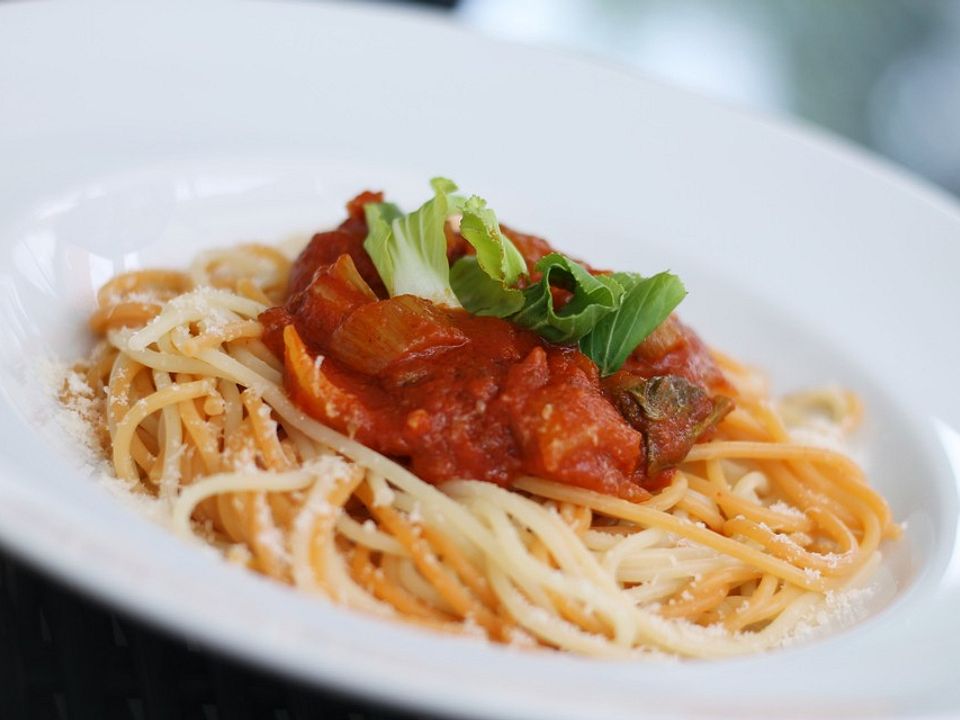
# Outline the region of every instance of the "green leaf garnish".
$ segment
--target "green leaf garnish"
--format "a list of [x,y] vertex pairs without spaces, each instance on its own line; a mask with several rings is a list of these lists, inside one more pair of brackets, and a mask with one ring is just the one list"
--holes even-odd
[[669,316],[686,295],[686,290],[678,277],[668,272],[663,272],[647,278],[631,273],[616,273],[611,277],[622,286],[625,291],[618,310],[600,319],[592,330],[580,340],[580,349],[597,364],[602,374],[607,375],[619,369],[638,345]]
[[524,298],[522,292],[515,287],[518,280],[526,274],[526,261],[513,244],[502,232],[495,214],[481,197],[472,196],[459,205],[461,213],[460,231],[465,240],[471,244],[476,252],[475,256],[464,256],[455,263],[451,271],[451,284],[462,305],[472,314],[500,317],[508,317],[523,308]]
[[[600,319],[618,308],[624,291],[622,287],[609,276],[593,276],[582,266],[571,259],[557,253],[551,253],[538,261],[536,269],[543,274],[540,282],[524,290],[524,306],[518,313],[510,318],[513,322],[532,330],[551,342],[560,343],[573,343],[591,331]],[[572,298],[558,312],[555,308],[551,285],[573,292]]]
[[475,195],[467,199],[461,208],[462,216],[459,233],[474,247],[479,266],[489,277],[502,283],[506,286],[513,286],[522,275],[526,274],[527,268],[524,258],[509,239],[504,236],[494,212],[486,206],[486,201]]
[[444,228],[449,212],[448,194],[458,189],[453,182],[445,178],[434,178],[431,182],[435,196],[414,212],[404,216],[396,206],[388,203],[368,204],[364,208],[369,234],[363,243],[391,297],[406,294],[414,295],[447,307],[461,307],[449,282],[449,266],[446,254],[447,246]]
[[451,269],[450,281],[463,308],[475,315],[505,318],[517,312],[524,306],[524,294],[520,289],[506,287],[502,281],[493,278],[482,269],[476,256],[464,256],[454,263]]
[[[505,318],[531,330],[551,342],[563,344],[579,343],[580,350],[595,362],[604,376],[617,371],[638,345],[668,317],[687,293],[678,277],[665,272],[647,278],[629,272],[594,276],[583,266],[562,254],[552,253],[541,259],[535,268],[543,277],[536,283],[524,288],[527,269],[523,256],[501,230],[495,214],[478,195],[467,198],[453,194],[458,187],[445,177],[431,180],[435,196],[416,211],[406,215],[392,203],[367,204],[364,209],[369,230],[364,246],[391,296],[410,294],[447,307],[462,307],[474,314]],[[444,227],[450,214],[462,213],[460,232],[477,254],[460,258],[450,269]],[[557,311],[554,301],[554,288],[570,291],[571,299]]]

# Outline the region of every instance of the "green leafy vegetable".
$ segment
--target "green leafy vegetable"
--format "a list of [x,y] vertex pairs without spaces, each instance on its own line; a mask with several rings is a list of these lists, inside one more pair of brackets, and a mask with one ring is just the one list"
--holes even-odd
[[460,234],[475,248],[477,261],[482,270],[491,278],[509,286],[515,285],[518,279],[526,273],[527,267],[524,258],[509,239],[504,236],[494,212],[486,206],[486,202],[478,196],[473,196],[466,200],[461,209],[462,215],[460,226]]
[[449,266],[446,255],[447,244],[444,229],[450,206],[448,194],[458,189],[453,182],[444,178],[434,178],[431,182],[435,196],[414,212],[404,216],[396,206],[387,203],[369,204],[364,207],[368,228],[368,235],[364,242],[364,246],[391,296],[406,294],[414,295],[444,306],[460,307],[449,281]]
[[386,232],[389,232],[389,227],[395,219],[403,218],[403,213],[396,204],[384,202],[385,203],[369,203],[364,206],[365,217],[368,227],[372,229],[381,224],[387,224]]
[[[677,276],[664,272],[647,278],[631,273],[595,275],[568,257],[553,252],[540,260],[536,267],[542,279],[526,288],[526,260],[503,233],[495,214],[478,195],[467,198],[453,194],[458,186],[443,177],[431,180],[435,196],[414,212],[405,215],[397,206],[389,203],[368,204],[364,208],[369,231],[364,245],[391,296],[411,294],[448,307],[462,307],[474,314],[505,318],[531,330],[553,343],[579,343],[581,351],[593,360],[605,376],[619,369],[638,344],[666,319],[687,293]],[[450,214],[462,212],[460,232],[477,254],[461,258],[450,268],[446,254],[445,224]],[[556,287],[571,292],[571,299],[558,310],[555,306],[554,294]]]
[[468,311],[476,315],[506,318],[517,312],[523,307],[524,301],[523,292],[518,289],[505,287],[504,283],[488,275],[481,267],[476,256],[465,256],[456,261],[451,269],[450,281],[462,306]]
[[[542,275],[540,282],[524,290],[524,304],[522,309],[509,319],[536,332],[551,342],[560,343],[573,343],[591,331],[600,319],[618,308],[624,289],[609,276],[593,276],[582,266],[570,259],[557,253],[551,253],[538,262],[536,268]],[[572,297],[560,311],[555,310],[551,286],[563,288],[573,293]]]
[[640,342],[662,323],[685,297],[686,291],[678,277],[665,271],[650,277],[646,278],[630,273],[616,273],[611,277],[624,288],[625,292],[617,312],[611,313],[600,319],[589,333],[580,340],[580,350],[595,362],[604,376],[618,370]]
[[709,429],[717,425],[733,408],[733,400],[721,395],[712,397],[704,388],[680,376],[667,375],[644,378],[628,372],[610,379],[605,384],[605,389],[624,418],[635,428],[644,434],[648,475],[653,476],[682,462],[696,441]]
[[486,206],[486,202],[478,196],[473,196],[461,203],[460,208],[462,215],[460,226],[461,235],[474,247],[477,255],[463,257],[455,263],[451,271],[451,284],[459,300],[467,310],[474,314],[501,317],[508,317],[523,308],[524,299],[522,292],[515,287],[518,280],[526,274],[526,262],[511,241],[504,236],[494,212]]

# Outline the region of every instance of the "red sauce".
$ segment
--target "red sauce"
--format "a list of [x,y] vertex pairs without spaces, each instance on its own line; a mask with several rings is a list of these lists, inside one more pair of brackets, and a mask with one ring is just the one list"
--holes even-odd
[[646,378],[668,375],[678,375],[715,393],[731,393],[733,389],[713,360],[706,345],[694,331],[679,320],[676,315],[672,315],[640,344],[623,365],[621,372],[629,372]]
[[349,255],[369,287],[380,297],[386,297],[387,293],[372,261],[364,250],[363,245],[367,232],[363,206],[368,203],[383,202],[383,193],[366,191],[347,203],[348,218],[335,230],[315,234],[293,266],[288,284],[288,293],[293,296],[302,291],[309,285],[317,268],[334,263],[343,254]]
[[[629,423],[601,382],[596,365],[574,347],[556,346],[502,319],[478,317],[406,295],[387,299],[373,265],[361,246],[366,233],[361,204],[381,200],[380,194],[364,193],[349,205],[350,217],[335,231],[317,234],[294,265],[287,304],[263,313],[266,343],[285,357],[286,385],[295,402],[310,414],[377,451],[398,459],[424,480],[435,483],[458,478],[480,479],[508,487],[519,476],[530,474],[634,500],[649,496],[644,487],[664,481],[647,475],[645,435]],[[660,338],[662,347],[639,348],[629,362],[639,374],[678,373],[701,385],[720,384],[723,378],[692,331],[678,325]],[[508,231],[530,264],[552,250],[545,240]],[[448,242],[451,258],[465,253],[461,238],[451,232]],[[669,434],[677,423],[659,429]]]

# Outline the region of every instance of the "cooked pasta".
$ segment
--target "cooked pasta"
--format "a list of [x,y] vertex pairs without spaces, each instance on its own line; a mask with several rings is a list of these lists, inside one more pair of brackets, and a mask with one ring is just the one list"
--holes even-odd
[[[653,652],[700,658],[718,658],[776,647],[831,593],[862,583],[878,565],[880,543],[899,534],[886,504],[853,461],[833,450],[794,442],[784,419],[796,424],[816,412],[847,433],[863,412],[853,396],[836,390],[793,396],[779,413],[756,372],[717,352],[711,355],[731,385],[733,406],[708,440],[694,444],[667,484],[640,501],[528,474],[506,486],[467,478],[429,483],[398,462],[304,412],[284,388],[285,361],[265,344],[260,314],[284,301],[292,260],[272,248],[250,245],[203,254],[187,272],[137,271],[115,277],[101,291],[89,325],[101,339],[92,354],[75,368],[96,400],[87,409],[117,476],[136,492],[150,494],[166,505],[178,534],[199,536],[232,560],[279,581],[370,614],[401,619],[442,632],[480,635],[496,642],[544,646],[592,656],[618,658]],[[291,325],[282,336],[287,348],[299,341]],[[75,381],[62,391],[65,403],[77,392]]]

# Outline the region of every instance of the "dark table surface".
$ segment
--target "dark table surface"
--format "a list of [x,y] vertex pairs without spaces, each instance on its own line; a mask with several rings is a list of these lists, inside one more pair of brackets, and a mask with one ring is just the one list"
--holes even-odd
[[412,720],[421,716],[393,711],[325,690],[307,687],[230,660],[122,616],[51,581],[8,556],[0,555],[0,720],[72,720],[89,718],[99,720],[255,720],[302,720],[318,718],[325,720]]

